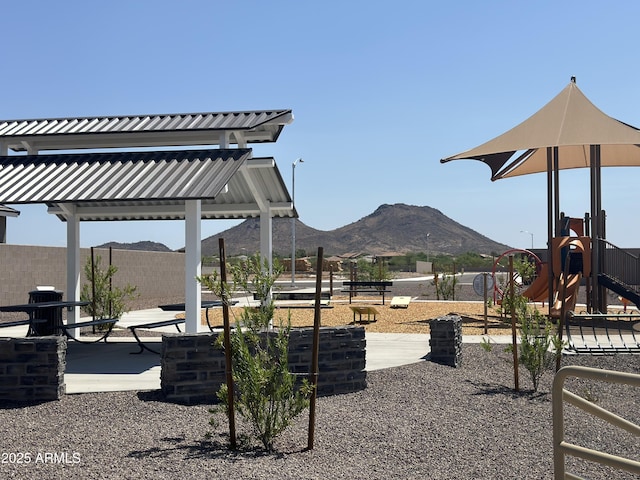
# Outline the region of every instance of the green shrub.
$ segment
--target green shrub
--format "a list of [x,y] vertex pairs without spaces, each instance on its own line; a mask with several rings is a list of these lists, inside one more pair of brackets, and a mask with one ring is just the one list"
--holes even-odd
[[[272,274],[268,270],[268,264],[257,255],[249,258],[243,264],[230,266],[230,275],[233,280],[233,288],[223,285],[216,274],[197,279],[222,298],[229,298],[231,292],[239,288],[248,294],[254,294],[261,304],[257,307],[245,307],[237,323],[237,327],[231,336],[232,364],[232,373],[235,386],[234,397],[234,408],[252,427],[253,432],[268,452],[274,449],[274,441],[309,404],[312,387],[306,379],[298,383],[288,367],[288,345],[291,326],[288,318],[286,323],[280,321],[277,328],[271,330],[275,309],[270,293],[282,269],[278,264],[274,265]],[[219,400],[228,408],[228,394],[227,385],[223,384],[217,393]],[[220,345],[224,348],[222,336],[219,336]]]
[[437,300],[455,300],[455,294],[458,280],[455,274],[450,275],[444,274],[440,275],[436,272],[431,284],[435,286]]
[[[553,337],[558,337],[553,333],[554,327],[536,308],[532,314],[524,316],[521,320],[521,342],[519,348],[519,362],[529,371],[533,386],[534,391],[538,390],[540,380],[545,371],[552,369],[556,356],[561,353],[557,349],[557,340]],[[550,351],[553,345],[555,351]]]

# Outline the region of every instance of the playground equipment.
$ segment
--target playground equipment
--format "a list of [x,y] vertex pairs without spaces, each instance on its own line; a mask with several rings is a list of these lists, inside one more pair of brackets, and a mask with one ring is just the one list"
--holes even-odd
[[[640,307],[640,295],[636,289],[640,279],[637,257],[632,257],[633,262],[619,260],[620,254],[618,249],[597,259],[600,268],[594,285],[592,265],[593,261],[592,239],[584,234],[584,224],[582,219],[563,217],[562,236],[551,238],[551,262],[542,262],[530,251],[514,249],[504,253],[499,259],[506,255],[516,253],[529,256],[531,262],[535,261],[537,275],[521,295],[534,302],[549,302],[548,316],[559,324],[559,336],[566,334],[568,349],[578,353],[601,354],[628,353],[640,353],[640,314],[626,313],[626,307],[630,302]],[[596,289],[614,291],[624,300],[625,312],[612,313],[605,307],[602,312],[592,308],[591,299]],[[585,286],[587,301],[586,310],[576,312],[576,304],[581,284]],[[598,296],[606,307],[606,296],[601,291]],[[495,296],[503,293],[496,287]],[[601,249],[607,253],[613,249]],[[494,265],[495,274],[498,259]]]
[[[542,270],[544,267],[546,273],[546,268],[541,260],[531,251],[524,249],[510,249],[503,253],[495,259],[492,270],[491,275],[493,278],[493,299],[495,304],[500,304],[504,293],[496,278],[497,271],[500,265],[501,260],[506,257],[517,254],[524,257],[527,257],[530,262],[535,264],[535,274],[533,278],[533,283],[539,282]],[[515,280],[520,283],[525,283],[528,279],[520,279]]]

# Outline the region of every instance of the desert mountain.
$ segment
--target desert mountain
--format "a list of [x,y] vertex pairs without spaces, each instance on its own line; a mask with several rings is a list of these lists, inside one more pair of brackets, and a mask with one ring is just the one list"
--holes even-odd
[[[402,253],[427,251],[427,234],[429,234],[428,249],[431,254],[441,253],[455,255],[470,252],[485,254],[501,253],[507,250],[508,246],[494,241],[442,214],[439,210],[426,206],[412,206],[404,204],[384,205],[379,207],[371,214],[355,222],[331,231],[323,231],[312,228],[297,220],[296,225],[296,250],[304,250],[310,255],[315,255],[318,247],[323,246],[325,256],[353,253],[363,253],[377,255],[393,252]],[[259,252],[259,219],[248,219],[237,226],[202,240],[202,255],[218,256],[218,238],[224,238],[227,256]],[[291,254],[291,218],[273,218],[273,252],[288,258]]]
[[95,248],[109,248],[127,250],[157,251],[162,252],[171,252],[172,250],[164,244],[156,242],[148,241],[141,241],[139,242],[131,243],[109,242],[101,245]]

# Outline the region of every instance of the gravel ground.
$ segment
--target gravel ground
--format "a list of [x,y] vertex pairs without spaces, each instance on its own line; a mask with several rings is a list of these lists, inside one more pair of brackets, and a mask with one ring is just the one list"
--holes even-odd
[[[227,449],[225,417],[217,415],[218,426],[209,426],[208,405],[188,406],[164,403],[158,391],[68,395],[59,401],[27,406],[0,405],[0,417],[3,427],[0,466],[0,478],[85,479],[175,478],[300,479],[550,479],[553,475],[550,373],[544,376],[539,393],[531,393],[528,373],[520,371],[521,393],[513,391],[513,369],[501,348],[486,353],[479,345],[464,345],[461,367],[454,368],[427,361],[417,364],[368,373],[368,388],[356,393],[318,399],[314,449],[306,452],[308,419],[304,416],[278,439],[275,454],[264,454],[252,444],[234,453]],[[639,459],[638,440],[629,434],[613,432],[598,421],[588,420],[572,407],[566,407],[567,440]],[[633,422],[640,423],[640,390],[574,381],[568,384],[571,390],[604,407],[610,407]],[[566,357],[563,362],[640,373],[640,356],[618,356],[604,357]],[[574,472],[592,479],[637,478],[580,463]],[[206,441],[205,433],[211,431],[213,437]]]

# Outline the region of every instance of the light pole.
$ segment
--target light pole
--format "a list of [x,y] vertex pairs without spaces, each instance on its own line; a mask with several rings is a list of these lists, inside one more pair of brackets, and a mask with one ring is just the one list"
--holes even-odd
[[[291,286],[295,286],[295,265],[296,257],[295,234],[295,228],[296,220],[295,215],[292,218],[292,224],[291,228],[292,234],[292,244],[291,267]],[[299,158],[292,163],[292,205],[295,211],[295,167],[298,162],[304,163],[303,159]]]
[[526,233],[530,235],[531,237],[531,249],[535,248],[534,247],[534,242],[533,237],[534,239],[534,234],[530,232],[525,230],[521,230],[520,233]]
[[427,233],[426,236],[426,250],[427,264],[429,261],[429,241],[430,233]]

